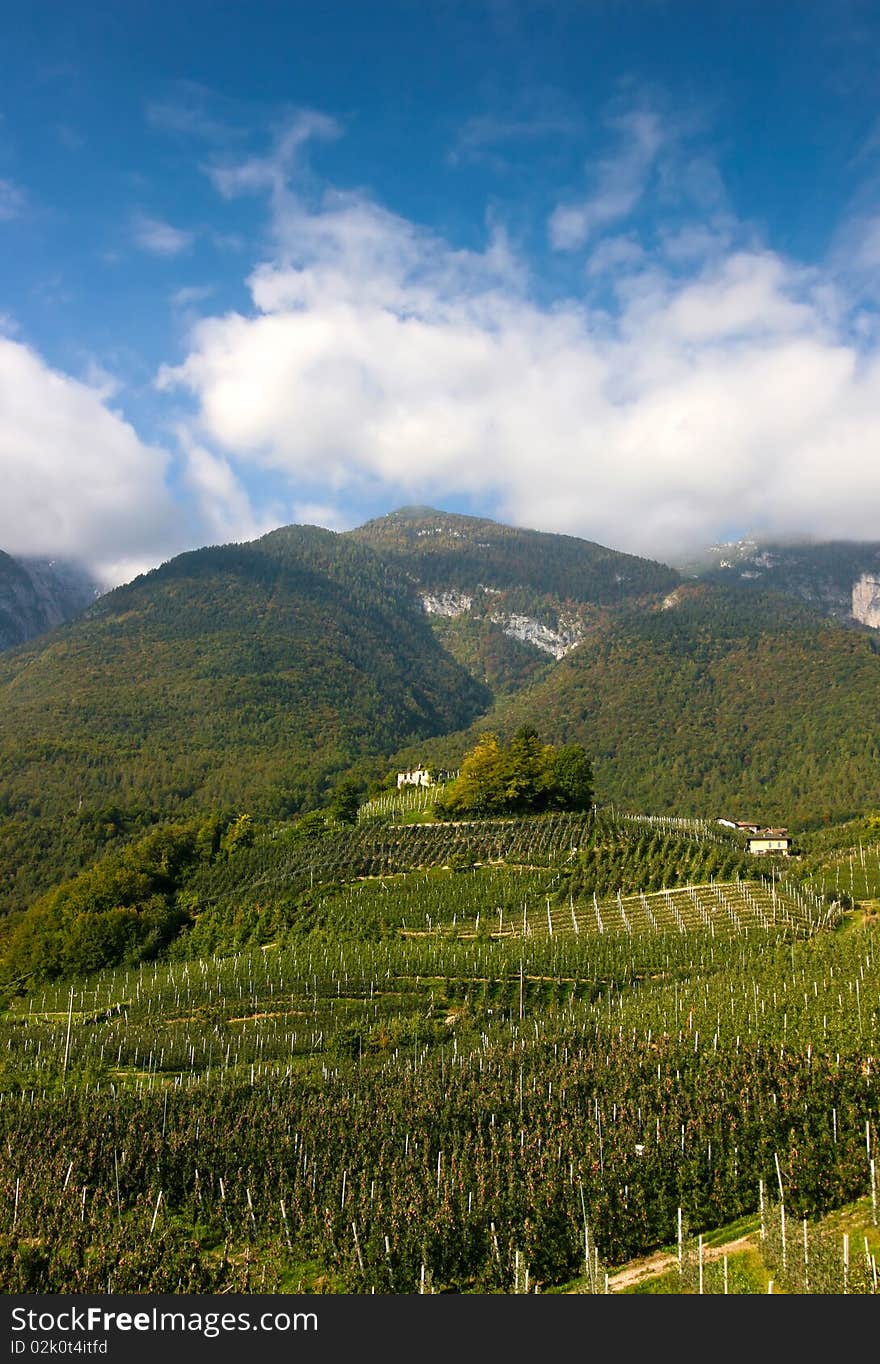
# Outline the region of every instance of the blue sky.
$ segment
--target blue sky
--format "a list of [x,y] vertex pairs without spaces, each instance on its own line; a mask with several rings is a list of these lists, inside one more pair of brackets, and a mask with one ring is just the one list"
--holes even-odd
[[293,520],[346,528],[411,501],[480,514],[674,560],[696,546],[742,535],[877,538],[880,494],[880,356],[877,315],[880,256],[880,5],[838,1],[666,0],[423,0],[422,4],[93,0],[88,6],[32,1],[0,15],[0,547],[11,553],[80,556],[113,583],[192,546],[244,539]]

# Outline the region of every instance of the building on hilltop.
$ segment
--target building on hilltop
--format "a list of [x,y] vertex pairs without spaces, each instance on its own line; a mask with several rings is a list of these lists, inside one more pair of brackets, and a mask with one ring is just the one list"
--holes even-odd
[[397,788],[400,789],[404,786],[411,785],[419,787],[428,787],[434,785],[438,782],[446,782],[459,774],[442,769],[436,770],[431,770],[420,765],[409,771],[397,772]]
[[426,787],[434,784],[434,778],[428,769],[419,766],[412,770],[397,773],[397,788],[399,789],[407,785],[419,786]]

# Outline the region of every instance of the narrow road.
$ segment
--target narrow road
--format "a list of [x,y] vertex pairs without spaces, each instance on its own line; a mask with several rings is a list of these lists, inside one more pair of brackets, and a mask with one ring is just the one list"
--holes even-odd
[[[678,1258],[676,1253],[659,1252],[642,1260],[634,1262],[616,1273],[609,1275],[609,1288],[611,1292],[620,1292],[646,1280],[662,1275],[677,1266]],[[704,1263],[721,1259],[726,1255],[730,1256],[748,1249],[754,1245],[756,1232],[720,1246],[704,1246],[703,1253]]]

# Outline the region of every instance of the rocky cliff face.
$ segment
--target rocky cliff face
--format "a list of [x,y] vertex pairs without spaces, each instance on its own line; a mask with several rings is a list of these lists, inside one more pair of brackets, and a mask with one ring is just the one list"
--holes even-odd
[[70,620],[92,603],[102,590],[99,585],[82,566],[68,561],[37,559],[16,559],[0,550],[0,650],[9,649]]
[[500,625],[504,633],[510,637],[533,646],[557,659],[562,657],[579,643],[583,637],[583,631],[579,629],[576,622],[572,621],[567,628],[560,622],[559,628],[555,629],[532,617],[518,613],[506,613],[495,612],[490,618],[493,623]]
[[876,629],[880,629],[880,574],[864,574],[854,584],[852,590],[852,617],[861,623]]
[[420,598],[424,610],[427,614],[453,618],[466,613],[471,608],[473,597],[463,592],[451,590],[432,593],[422,593]]
[[474,611],[474,595],[452,589],[419,595],[425,614],[450,618],[472,615],[475,620],[487,619],[509,637],[532,646],[558,660],[579,643],[584,633],[576,612],[569,612],[567,617],[553,610],[554,626],[522,612],[486,608],[486,598],[503,599],[505,595],[500,589],[488,588],[480,584],[477,591],[478,605]]
[[689,575],[740,587],[779,592],[795,597],[844,625],[880,627],[880,542],[835,541],[785,545],[779,544],[760,545],[753,539],[709,548],[706,552],[706,562],[688,567]]

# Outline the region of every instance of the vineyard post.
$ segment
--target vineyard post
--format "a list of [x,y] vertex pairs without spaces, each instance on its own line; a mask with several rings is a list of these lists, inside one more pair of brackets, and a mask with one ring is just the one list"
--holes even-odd
[[843,1233],[843,1293],[847,1295],[848,1291],[849,1263],[849,1237],[847,1233]]
[[803,1220],[804,1282],[804,1291],[809,1293],[809,1261],[808,1228],[807,1219],[805,1216]]
[[726,1253],[723,1258],[723,1291],[726,1296],[729,1292],[728,1279],[728,1256]]
[[67,1065],[68,1065],[72,1018],[73,990],[72,984],[70,990],[66,1038],[62,1073],[66,1074]]
[[759,1201],[760,1223],[760,1236],[761,1240],[766,1239],[765,1214],[764,1202],[763,1179],[759,1178]]
[[20,1192],[20,1178],[16,1177],[14,1214],[12,1228],[14,1231],[17,1221]]
[[875,1160],[872,1156],[870,1163],[870,1175],[871,1191],[872,1213],[872,1225],[877,1226],[878,1223],[876,1165]]
[[682,1213],[682,1208],[679,1207],[677,1213],[677,1235],[678,1257],[678,1265],[679,1275],[683,1274],[683,1236]]
[[698,1264],[699,1286],[698,1291],[701,1296],[703,1293],[703,1266],[704,1262],[703,1251],[703,1237],[701,1233],[698,1238]]
[[578,1180],[582,1213],[584,1224],[584,1238],[585,1266],[588,1273],[590,1268],[589,1251],[589,1232],[582,1179]]
[[364,1273],[364,1265],[356,1227],[356,1222],[352,1220],[352,1229],[355,1248],[360,1269],[362,1274]]
[[784,1273],[786,1269],[786,1233],[784,1199],[783,1187],[780,1164],[777,1152],[774,1151],[774,1158],[780,1194],[780,1215],[781,1237],[782,1267]]

